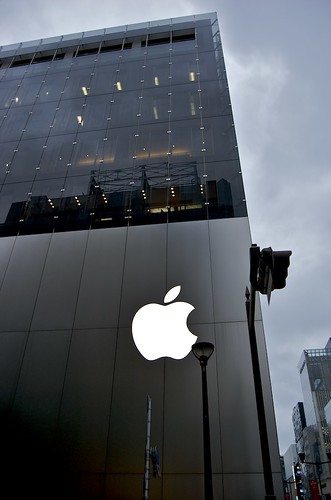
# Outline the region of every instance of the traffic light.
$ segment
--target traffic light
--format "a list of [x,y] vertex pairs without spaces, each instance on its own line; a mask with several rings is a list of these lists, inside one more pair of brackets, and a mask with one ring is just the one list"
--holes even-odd
[[283,289],[286,285],[286,279],[288,275],[288,268],[290,264],[290,257],[292,253],[290,250],[278,251],[273,251],[271,247],[265,248],[260,251],[260,247],[253,245],[250,249],[250,279],[253,289],[267,295],[269,300],[271,292],[276,289]]
[[290,250],[284,251],[273,251],[273,258],[272,281],[272,285],[273,289],[283,289],[286,285],[286,279],[288,275],[288,268],[290,264],[290,257],[292,253]]
[[293,465],[293,475],[295,486],[296,494],[296,498],[299,500],[304,500],[304,492],[302,480],[302,474],[301,467],[299,463],[297,463]]

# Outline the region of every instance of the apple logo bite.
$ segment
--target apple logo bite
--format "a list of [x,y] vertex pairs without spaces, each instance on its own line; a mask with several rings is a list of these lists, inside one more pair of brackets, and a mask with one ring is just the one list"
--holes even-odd
[[192,345],[196,342],[197,336],[191,333],[187,326],[187,317],[195,307],[186,302],[173,302],[180,293],[181,285],[174,287],[168,291],[164,298],[164,305],[155,303],[148,304],[140,308],[135,315],[132,322],[132,332],[134,343],[141,354],[148,360],[153,360],[163,357],[169,357],[175,359],[183,359],[191,350]]

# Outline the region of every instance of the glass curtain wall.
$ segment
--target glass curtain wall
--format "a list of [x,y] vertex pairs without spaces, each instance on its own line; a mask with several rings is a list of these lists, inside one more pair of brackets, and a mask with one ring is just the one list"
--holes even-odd
[[157,23],[148,23],[30,42],[16,47],[3,47],[0,53],[0,229],[2,235],[21,234],[79,229],[246,216],[246,208],[237,146],[226,76],[216,17],[196,16]]

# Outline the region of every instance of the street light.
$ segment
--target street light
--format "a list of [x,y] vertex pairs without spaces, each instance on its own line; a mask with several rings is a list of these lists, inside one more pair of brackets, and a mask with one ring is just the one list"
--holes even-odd
[[202,374],[202,389],[203,411],[203,431],[204,453],[204,478],[205,500],[213,500],[212,476],[211,457],[210,436],[209,417],[207,383],[207,375],[206,371],[207,363],[214,350],[214,345],[208,342],[197,342],[192,347],[192,351],[195,357],[199,360]]

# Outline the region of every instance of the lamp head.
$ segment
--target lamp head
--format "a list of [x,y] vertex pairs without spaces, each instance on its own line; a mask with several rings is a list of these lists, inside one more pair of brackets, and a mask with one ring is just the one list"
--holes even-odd
[[211,356],[212,355],[214,350],[214,346],[212,343],[206,342],[198,342],[192,345],[192,351],[195,357],[199,360],[200,364],[205,365],[207,365],[208,360]]

